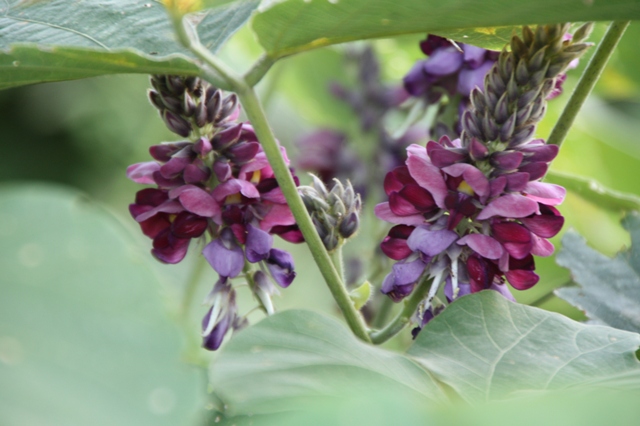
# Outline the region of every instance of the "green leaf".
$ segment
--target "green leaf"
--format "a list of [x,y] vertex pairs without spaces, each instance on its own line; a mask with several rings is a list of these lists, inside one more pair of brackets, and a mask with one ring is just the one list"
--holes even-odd
[[360,342],[341,324],[335,320],[310,311],[286,311],[270,317],[241,332],[230,341],[212,364],[210,378],[216,392],[226,406],[225,416],[258,415],[289,411],[319,401],[358,395],[371,389],[378,389],[388,395],[399,395],[414,402],[443,401],[447,398],[432,377],[416,363],[400,354],[394,353]]
[[587,246],[586,241],[575,232],[567,232],[562,241],[563,247],[557,257],[557,263],[571,270],[573,278],[580,286],[576,287],[567,287],[556,290],[556,294],[570,303],[585,311],[588,317],[613,327],[629,331],[640,332],[640,218],[637,212],[632,212],[623,221],[623,226],[631,233],[632,247],[612,259]]
[[180,354],[183,343],[178,329],[168,317],[159,294],[161,289],[157,278],[146,263],[147,255],[137,252],[132,241],[121,224],[105,211],[92,204],[76,192],[54,186],[6,185],[0,188],[0,362],[0,425],[84,426],[88,425],[175,426],[195,417],[197,407],[203,405],[203,388],[198,371],[180,363]]
[[[465,400],[473,403],[513,396],[521,392],[575,388],[621,376],[640,376],[640,362],[636,359],[635,351],[640,344],[640,335],[602,326],[580,324],[558,314],[510,302],[496,292],[485,291],[462,297],[429,323],[421,332],[408,354],[415,358],[436,377],[454,390]],[[640,389],[640,380],[633,380],[628,386],[636,389]]]
[[524,3],[516,0],[489,0],[481,2],[474,0],[407,0],[400,2],[393,0],[285,0],[272,2],[263,6],[253,21],[253,27],[262,45],[271,57],[277,58],[318,47],[361,39],[381,38],[413,33],[423,34],[432,33],[453,37],[459,41],[491,47],[499,46],[511,34],[511,28],[495,28],[525,24],[584,21],[595,20],[640,19],[640,3],[623,0],[610,0],[606,2],[588,2],[581,0],[545,0]]
[[[4,88],[40,82],[67,80],[116,73],[174,73],[195,76],[199,69],[184,55],[189,53],[175,41],[172,26],[162,5],[157,1],[101,0],[86,0],[74,6],[71,14],[68,2],[64,0],[55,0],[36,2],[25,2],[21,0],[10,0],[0,7],[0,88]],[[258,4],[260,0],[240,0],[190,17],[197,30],[202,43],[215,53],[231,35],[245,23]]]

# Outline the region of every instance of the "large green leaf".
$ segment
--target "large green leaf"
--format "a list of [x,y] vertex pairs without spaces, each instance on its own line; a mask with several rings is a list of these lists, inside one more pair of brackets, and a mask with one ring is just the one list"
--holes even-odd
[[629,250],[622,252],[612,259],[587,246],[583,238],[574,232],[568,232],[563,239],[563,248],[556,258],[559,264],[571,270],[573,278],[580,286],[576,287],[567,287],[556,290],[557,295],[572,304],[584,310],[588,317],[611,326],[629,331],[640,332],[640,218],[637,212],[632,212],[623,220],[623,225],[631,234],[632,246]]
[[580,324],[561,315],[510,302],[494,291],[484,291],[479,293],[463,297],[448,308],[425,327],[408,353],[415,358],[439,380],[451,387],[466,401],[477,402],[499,399],[529,391],[556,390],[570,388],[577,389],[586,384],[632,376],[634,380],[626,383],[627,387],[640,389],[640,362],[636,359],[635,351],[640,344],[640,335],[602,326]]
[[574,21],[632,19],[640,19],[640,2],[625,0],[609,0],[605,2],[597,2],[578,0],[543,0],[532,2],[524,2],[516,0],[488,0],[480,2],[476,0],[407,0],[400,2],[393,0],[286,0],[270,2],[254,19],[253,26],[262,45],[272,57],[280,57],[317,47],[361,39],[380,38],[412,33],[434,33],[455,38],[460,41],[492,47],[501,46],[511,33],[512,28],[494,28],[514,25]]
[[[54,0],[31,2],[20,0],[7,0],[0,9],[0,44],[0,58],[0,88],[47,81],[67,80],[113,73],[173,73],[191,75],[199,73],[197,67],[186,58],[177,56],[189,53],[176,42],[170,21],[162,5],[157,1],[105,0],[85,0],[71,6],[66,0]],[[260,0],[240,0],[214,9],[208,10],[191,18],[202,42],[212,51],[216,52],[234,32],[244,24],[258,4]]]
[[146,263],[147,255],[138,252],[122,226],[109,214],[75,192],[54,186],[6,185],[0,188],[0,351],[0,424],[10,426],[45,424],[51,426],[121,425],[126,426],[162,425],[175,426],[194,419],[204,391],[198,371],[181,363],[180,354],[183,344],[179,331],[164,311],[158,280]]
[[322,400],[354,396],[372,389],[378,389],[389,395],[398,395],[418,403],[447,400],[445,395],[431,375],[413,361],[401,355],[365,344],[356,339],[344,326],[335,320],[310,311],[286,311],[268,318],[240,333],[232,339],[211,366],[211,383],[227,408],[224,414],[228,416],[265,414],[288,411]]

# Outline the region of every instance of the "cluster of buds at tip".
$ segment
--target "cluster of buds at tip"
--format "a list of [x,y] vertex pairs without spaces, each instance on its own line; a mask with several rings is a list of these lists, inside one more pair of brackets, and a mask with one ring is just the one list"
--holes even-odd
[[[488,144],[489,151],[499,151],[520,146],[531,138],[535,130],[536,125],[544,115],[546,107],[546,100],[553,94],[556,87],[556,79],[587,50],[590,44],[581,42],[591,33],[593,23],[587,23],[577,30],[574,36],[566,36],[570,24],[539,26],[534,30],[527,26],[523,27],[522,36],[513,35],[510,44],[510,51],[505,47],[500,54],[496,63],[485,77],[483,88],[475,88],[470,94],[471,106],[462,117],[462,132],[461,137],[463,146],[469,147],[475,138]],[[481,157],[491,153],[477,152]]]
[[312,185],[299,187],[299,192],[326,249],[330,252],[339,247],[344,241],[352,236],[357,232],[360,221],[361,200],[360,195],[356,194],[350,182],[343,184],[335,178],[332,190],[328,190],[324,183],[316,176],[312,175],[313,180]]
[[205,84],[197,77],[185,77],[170,75],[155,75],[150,79],[155,90],[149,90],[149,98],[152,104],[158,109],[163,120],[171,131],[183,137],[188,137],[194,129],[202,129],[202,134],[224,123],[236,120],[239,114],[238,98],[234,93],[224,97],[223,92],[213,87]]

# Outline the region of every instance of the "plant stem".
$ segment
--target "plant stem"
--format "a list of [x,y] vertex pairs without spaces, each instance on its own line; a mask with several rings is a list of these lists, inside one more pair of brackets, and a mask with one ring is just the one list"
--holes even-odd
[[592,90],[603,71],[610,57],[619,41],[623,35],[630,21],[614,21],[610,25],[593,56],[588,64],[572,94],[559,119],[555,125],[546,143],[560,146],[563,142],[569,131],[581,107]]
[[264,76],[271,67],[276,61],[264,53],[251,68],[247,72],[244,76],[244,80],[250,87],[254,87]]
[[391,338],[401,331],[410,321],[411,317],[416,310],[420,302],[425,298],[432,284],[432,279],[425,273],[418,285],[409,298],[404,301],[404,307],[400,313],[384,328],[370,333],[372,343],[377,344],[383,343]]
[[[355,308],[337,271],[318,234],[298,192],[290,171],[284,160],[280,147],[267,121],[266,116],[253,88],[217,58],[196,39],[190,35],[185,22],[182,18],[174,18],[173,22],[178,38],[183,45],[189,49],[208,66],[221,76],[222,80],[237,94],[260,142],[286,200],[312,254],[336,302],[342,311],[349,326],[355,335],[365,341],[370,342],[368,331],[361,315]],[[269,68],[265,67],[264,72]]]
[[330,254],[331,259],[333,265],[341,279],[342,283],[346,285],[343,254],[342,249],[342,243],[339,243],[338,247]]
[[337,271],[318,234],[298,192],[288,167],[285,163],[281,153],[279,145],[270,128],[258,99],[253,89],[245,85],[238,95],[246,113],[262,146],[282,191],[310,250],[336,302],[342,311],[349,326],[356,336],[365,341],[370,341],[364,321],[360,314],[355,308]]

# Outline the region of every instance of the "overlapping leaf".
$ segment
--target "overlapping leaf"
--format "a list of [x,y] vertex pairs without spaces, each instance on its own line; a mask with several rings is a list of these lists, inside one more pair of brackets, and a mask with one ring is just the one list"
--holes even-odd
[[486,47],[501,48],[510,35],[512,28],[495,28],[525,24],[569,22],[595,20],[640,19],[640,3],[626,0],[611,0],[604,2],[588,2],[581,0],[543,0],[525,3],[515,0],[488,0],[480,2],[473,0],[406,0],[400,2],[393,0],[285,0],[271,2],[254,18],[253,27],[262,45],[272,57],[280,57],[317,47],[361,39],[390,37],[410,33],[435,33]]
[[585,311],[588,317],[613,327],[640,333],[640,217],[637,212],[632,212],[623,220],[623,225],[631,233],[632,247],[611,259],[587,246],[586,241],[574,232],[568,232],[563,239],[563,247],[556,260],[560,265],[570,269],[574,280],[581,286],[577,287],[567,287],[556,290],[557,295]]
[[558,314],[510,302],[495,292],[485,291],[474,295],[463,297],[428,324],[407,354],[417,359],[439,380],[451,387],[464,399],[472,403],[499,399],[525,392],[577,388],[614,377],[634,377],[626,386],[640,390],[639,373],[640,365],[634,353],[640,344],[640,335],[602,326],[586,325],[578,323]]
[[[190,76],[198,73],[198,69],[184,54],[189,53],[176,42],[171,24],[162,5],[157,1],[101,0],[87,0],[71,6],[66,0],[53,0],[41,2],[25,2],[21,0],[7,0],[0,7],[0,88],[42,82],[74,79],[114,73],[177,73]],[[240,27],[244,24],[258,4],[260,0],[240,0],[214,9],[208,10],[192,18],[202,43],[215,52]]]

